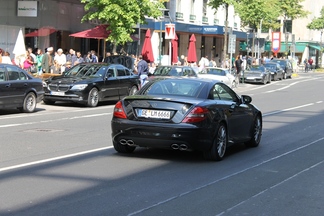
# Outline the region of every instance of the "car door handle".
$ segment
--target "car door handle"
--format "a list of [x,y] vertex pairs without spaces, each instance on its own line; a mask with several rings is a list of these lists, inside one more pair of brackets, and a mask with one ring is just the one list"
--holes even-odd
[[9,83],[4,86],[7,88],[11,87],[11,84]]
[[27,85],[28,87],[28,83],[24,83],[25,88]]
[[236,104],[232,104],[229,109],[229,112],[234,112],[234,110],[236,106]]

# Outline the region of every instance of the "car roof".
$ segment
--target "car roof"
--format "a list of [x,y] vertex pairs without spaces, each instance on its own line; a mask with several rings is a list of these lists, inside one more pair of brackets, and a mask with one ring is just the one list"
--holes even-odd
[[217,80],[205,78],[195,77],[169,77],[161,76],[159,77],[158,77],[150,79],[150,81],[157,82],[157,81],[166,80],[174,81],[183,80],[195,82],[202,82],[212,84],[221,83],[223,83]]

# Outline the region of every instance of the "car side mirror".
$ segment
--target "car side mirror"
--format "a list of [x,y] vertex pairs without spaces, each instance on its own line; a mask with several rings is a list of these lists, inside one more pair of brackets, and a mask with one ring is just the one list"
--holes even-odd
[[241,98],[243,104],[250,104],[252,102],[252,98],[250,96],[246,95],[242,95]]

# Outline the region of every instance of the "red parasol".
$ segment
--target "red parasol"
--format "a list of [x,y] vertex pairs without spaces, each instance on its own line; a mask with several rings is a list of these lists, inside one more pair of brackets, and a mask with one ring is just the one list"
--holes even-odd
[[100,39],[107,39],[110,33],[111,32],[107,30],[108,25],[99,25],[94,28],[79,32],[72,34],[70,34],[70,36],[75,37],[85,38]]
[[43,37],[48,36],[53,33],[57,31],[55,28],[51,27],[43,27],[35,31],[29,33],[24,36],[27,37],[36,37],[40,36]]
[[174,64],[178,63],[178,38],[176,34],[175,33],[175,38],[171,41],[172,45],[172,63],[176,63]]
[[189,44],[187,59],[188,62],[191,63],[197,62],[196,47],[195,43],[196,41],[195,35],[193,34],[192,34],[189,41],[190,41]]
[[142,51],[143,60],[145,60],[149,63],[154,62],[153,49],[152,50],[151,36],[150,29],[147,29],[144,42],[143,46]]

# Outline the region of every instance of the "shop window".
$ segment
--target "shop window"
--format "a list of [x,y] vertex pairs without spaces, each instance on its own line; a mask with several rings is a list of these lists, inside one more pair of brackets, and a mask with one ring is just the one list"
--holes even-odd
[[291,34],[292,30],[292,20],[285,20],[284,22],[283,29],[283,33],[290,32]]

